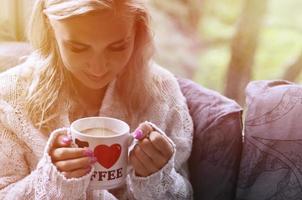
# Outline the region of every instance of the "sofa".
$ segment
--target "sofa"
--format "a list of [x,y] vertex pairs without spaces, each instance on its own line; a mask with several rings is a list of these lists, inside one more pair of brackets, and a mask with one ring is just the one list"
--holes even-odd
[[232,199],[241,200],[302,200],[302,102],[302,85],[295,84],[284,80],[251,81],[246,88],[246,108],[244,116],[244,137],[241,141],[241,109],[237,104],[214,92],[201,87],[187,80],[179,80],[182,90],[188,101],[190,112],[194,121],[194,143],[190,161],[191,182],[193,186],[195,199],[202,200]]
[[302,200],[302,133],[302,86],[282,80],[268,81],[254,81],[249,84],[246,89],[246,95],[247,109],[245,117],[245,135],[237,188],[237,200]]

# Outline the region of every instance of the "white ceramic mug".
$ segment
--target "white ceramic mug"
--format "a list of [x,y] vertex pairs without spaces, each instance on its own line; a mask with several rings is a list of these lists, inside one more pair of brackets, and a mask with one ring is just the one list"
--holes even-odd
[[96,190],[114,188],[124,184],[127,175],[128,157],[128,148],[133,138],[129,133],[130,129],[127,123],[117,119],[105,117],[89,117],[83,118],[77,120],[72,123],[70,128],[73,141],[78,147],[87,147],[93,151],[97,161],[94,165],[95,169],[92,175],[89,187]]

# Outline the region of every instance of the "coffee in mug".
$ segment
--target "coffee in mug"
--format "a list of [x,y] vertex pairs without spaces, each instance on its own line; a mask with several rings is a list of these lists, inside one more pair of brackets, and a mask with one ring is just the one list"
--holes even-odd
[[111,130],[107,128],[88,128],[90,129],[83,130],[82,133],[85,134],[91,135],[94,136],[111,136],[116,135],[119,133],[112,131],[114,130]]

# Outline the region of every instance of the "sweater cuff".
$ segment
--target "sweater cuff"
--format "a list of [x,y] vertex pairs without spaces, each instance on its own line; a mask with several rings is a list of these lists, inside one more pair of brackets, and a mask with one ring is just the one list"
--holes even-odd
[[138,199],[154,199],[154,197],[158,197],[161,196],[167,192],[174,183],[177,177],[177,173],[175,170],[174,165],[175,153],[176,151],[174,146],[174,153],[171,157],[167,164],[160,170],[146,177],[142,177],[136,176],[134,170],[131,171],[130,176],[130,182],[131,186],[129,187],[134,191],[132,191],[135,198]]
[[75,178],[67,179],[62,173],[58,171],[56,167],[52,162],[49,153],[50,148],[53,144],[54,140],[58,135],[63,133],[64,129],[59,129],[59,131],[54,131],[51,135],[48,141],[42,158],[38,164],[37,168],[35,172],[38,173],[38,179],[35,184],[36,188],[36,197],[40,197],[37,199],[43,199],[46,195],[53,198],[58,199],[66,199],[70,200],[75,199],[86,199],[86,191],[89,184],[91,175],[94,170],[93,169],[86,175],[79,178]]

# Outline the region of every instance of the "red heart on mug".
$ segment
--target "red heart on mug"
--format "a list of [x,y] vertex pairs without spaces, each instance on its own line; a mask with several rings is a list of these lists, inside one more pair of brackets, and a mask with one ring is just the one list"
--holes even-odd
[[110,147],[106,145],[99,145],[95,147],[94,151],[94,155],[97,159],[98,163],[102,165],[104,167],[108,169],[114,165],[116,163],[120,156],[121,152],[121,146],[118,144],[114,144],[110,146]]

